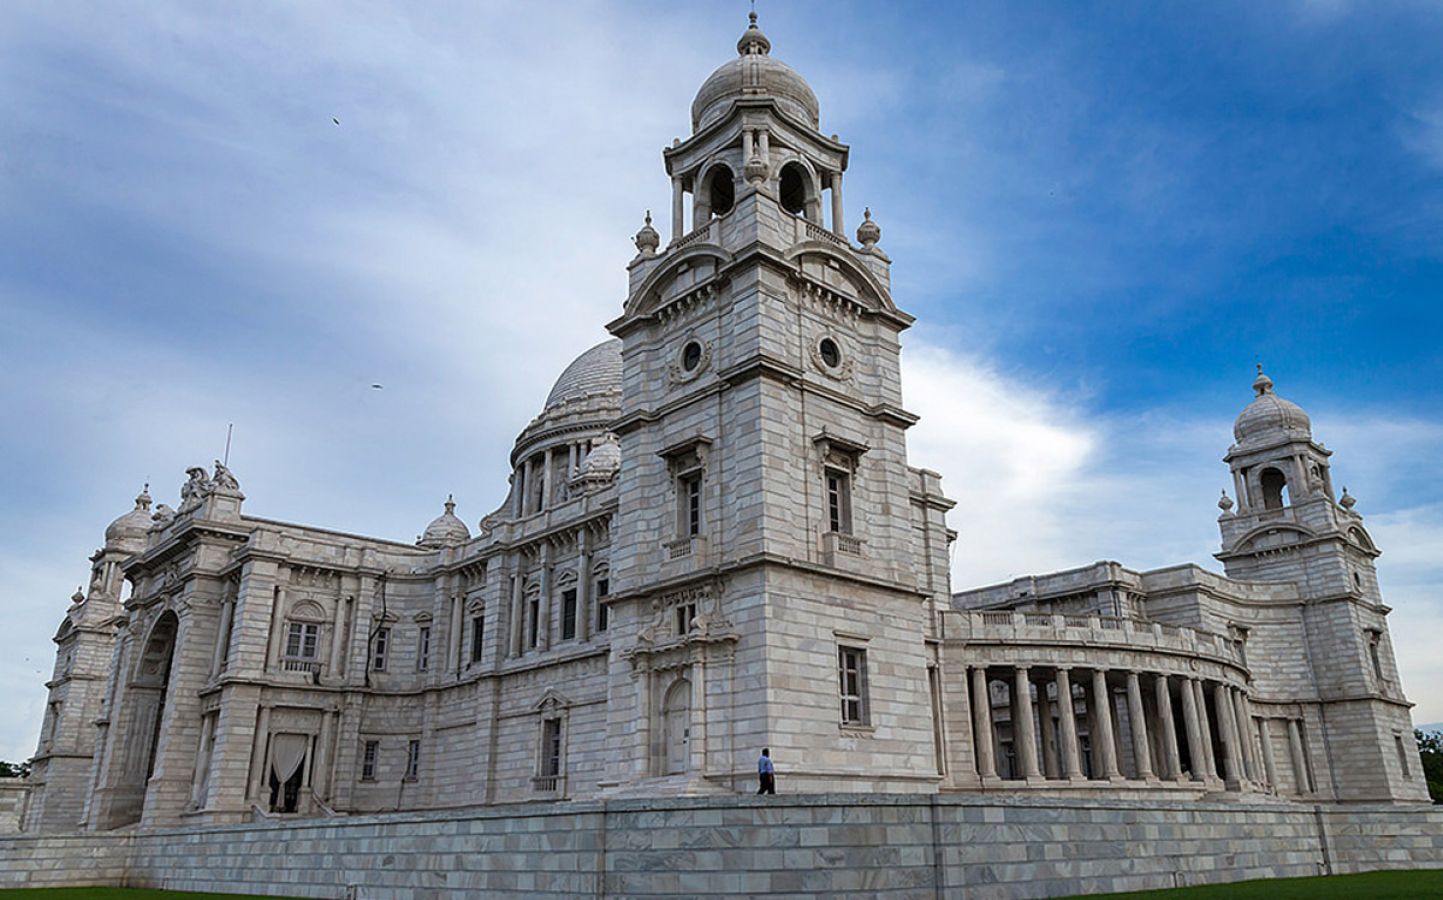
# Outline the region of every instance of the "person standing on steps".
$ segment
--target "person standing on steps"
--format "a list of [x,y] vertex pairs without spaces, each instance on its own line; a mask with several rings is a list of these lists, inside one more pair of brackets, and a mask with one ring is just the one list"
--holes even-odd
[[770,757],[769,748],[763,748],[758,761],[759,785],[757,794],[775,794],[775,774],[774,765]]

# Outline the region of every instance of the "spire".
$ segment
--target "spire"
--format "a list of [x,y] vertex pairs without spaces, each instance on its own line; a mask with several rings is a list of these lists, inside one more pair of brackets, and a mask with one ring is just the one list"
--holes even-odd
[[749,14],[749,26],[740,39],[737,46],[739,55],[746,56],[755,54],[768,55],[771,48],[770,41],[760,29],[757,24],[757,13],[753,9]]

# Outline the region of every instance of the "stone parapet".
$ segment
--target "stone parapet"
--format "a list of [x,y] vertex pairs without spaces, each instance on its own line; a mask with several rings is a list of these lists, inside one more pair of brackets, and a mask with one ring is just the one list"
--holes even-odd
[[1443,866],[1443,812],[1424,806],[1341,807],[1293,804],[826,794],[783,796],[738,796],[543,804],[298,822],[104,834],[0,837],[0,886],[110,884],[304,897],[421,898],[482,891],[486,896],[762,896],[787,894],[919,897],[1023,898],[1387,869]]

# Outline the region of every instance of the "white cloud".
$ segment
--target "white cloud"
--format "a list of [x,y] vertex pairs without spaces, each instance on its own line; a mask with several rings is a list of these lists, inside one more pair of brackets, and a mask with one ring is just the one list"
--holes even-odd
[[[1142,570],[1190,561],[1221,572],[1211,554],[1218,549],[1217,490],[1232,483],[1221,457],[1231,439],[1231,422],[1191,418],[1170,409],[1128,416],[1097,414],[1079,400],[996,370],[985,361],[913,341],[908,350],[904,375],[909,408],[923,416],[908,438],[912,463],[942,472],[944,491],[959,501],[948,522],[960,535],[952,553],[954,591],[1111,559]],[[1443,454],[1443,428],[1418,420],[1326,414],[1315,416],[1314,434],[1335,441],[1334,471],[1360,496],[1375,499],[1358,507],[1383,554],[1378,567],[1385,601],[1391,605],[1390,629],[1405,688],[1415,703],[1417,722],[1443,721],[1443,698],[1431,689],[1443,681],[1443,658],[1437,653],[1435,636],[1443,632],[1443,504],[1410,506],[1412,475]]]

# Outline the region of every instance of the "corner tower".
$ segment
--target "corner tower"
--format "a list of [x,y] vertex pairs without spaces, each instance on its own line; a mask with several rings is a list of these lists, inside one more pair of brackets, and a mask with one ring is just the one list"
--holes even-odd
[[673,190],[672,234],[665,248],[649,221],[638,235],[624,314],[607,326],[623,343],[620,488],[611,603],[616,631],[611,669],[611,740],[629,749],[613,762],[611,782],[620,789],[668,778],[685,790],[735,789],[753,781],[759,749],[768,747],[791,789],[934,790],[938,780],[925,639],[933,602],[947,602],[945,526],[916,512],[937,485],[906,465],[905,430],[917,420],[900,405],[899,335],[913,320],[891,301],[888,258],[876,247],[881,231],[867,216],[855,246],[846,238],[841,179],[848,163],[848,146],[819,132],[819,104],[806,80],[775,58],[753,15],[734,58],[705,80],[692,107],[693,134],[662,152]]
[[1380,554],[1346,490],[1335,500],[1329,460],[1333,453],[1313,438],[1310,418],[1301,407],[1275,394],[1272,380],[1259,368],[1252,402],[1239,414],[1234,427],[1235,442],[1224,458],[1233,472],[1237,504],[1225,495],[1220,502],[1221,560],[1229,577],[1253,582],[1290,582],[1298,587],[1301,645],[1286,648],[1297,668],[1311,676],[1296,684],[1290,696],[1263,699],[1296,702],[1302,714],[1325,731],[1334,789],[1341,800],[1426,800],[1407,698],[1403,693],[1387,627],[1387,612],[1378,586],[1374,561]]

